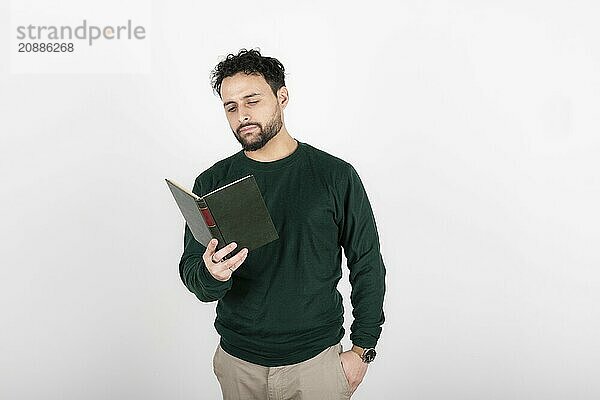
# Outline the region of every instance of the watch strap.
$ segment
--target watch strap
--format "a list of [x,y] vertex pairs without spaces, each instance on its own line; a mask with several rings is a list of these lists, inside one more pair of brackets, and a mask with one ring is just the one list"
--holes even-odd
[[353,345],[351,349],[354,352],[360,357],[363,362],[368,364],[369,363],[373,361],[376,355],[375,349],[374,348],[370,348],[366,349],[359,346]]
[[363,359],[364,349],[358,346],[354,345],[353,345],[351,349],[351,350],[357,354]]

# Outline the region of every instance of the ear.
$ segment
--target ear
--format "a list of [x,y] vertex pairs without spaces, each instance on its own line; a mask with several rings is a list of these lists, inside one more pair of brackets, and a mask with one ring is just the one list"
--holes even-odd
[[286,107],[289,100],[289,94],[287,88],[283,85],[277,92],[277,100],[282,110]]

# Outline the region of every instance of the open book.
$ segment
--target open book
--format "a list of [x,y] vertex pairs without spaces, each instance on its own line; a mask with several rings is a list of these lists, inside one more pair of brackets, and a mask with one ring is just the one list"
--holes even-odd
[[217,251],[232,242],[237,242],[237,247],[224,258],[229,258],[243,248],[247,248],[249,252],[279,238],[263,198],[253,175],[248,175],[201,196],[197,195],[169,179],[165,179],[168,186],[171,191],[180,210],[196,241],[207,247],[209,242],[213,237],[218,240]]

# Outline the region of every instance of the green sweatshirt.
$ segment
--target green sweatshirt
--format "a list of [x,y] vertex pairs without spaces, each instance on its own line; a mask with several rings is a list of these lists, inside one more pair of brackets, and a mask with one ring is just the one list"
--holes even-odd
[[[292,154],[273,162],[261,162],[248,158],[242,150],[216,163],[196,177],[192,192],[201,195],[250,174],[254,175],[279,236],[277,240],[252,251],[228,281],[223,282],[214,278],[206,268],[202,256],[206,248],[194,239],[186,224],[184,235],[184,250],[179,265],[180,276],[186,287],[202,302],[218,301],[214,326],[221,337],[220,344],[227,353],[249,362],[269,367],[298,363],[313,357],[326,348],[339,342],[344,337],[342,296],[336,287],[341,277],[342,248],[347,259],[354,319],[351,328],[350,341],[363,348],[375,347],[384,321],[383,302],[385,287],[385,267],[380,251],[379,239],[373,212],[363,185],[355,169],[347,162],[298,140],[298,146]],[[236,248],[231,255],[242,249]]]

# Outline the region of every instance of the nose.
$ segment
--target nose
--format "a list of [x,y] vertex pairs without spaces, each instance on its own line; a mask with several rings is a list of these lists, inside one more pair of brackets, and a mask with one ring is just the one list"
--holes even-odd
[[247,122],[251,119],[245,110],[244,111],[240,110],[240,112],[238,116],[238,119],[241,125],[242,124]]

